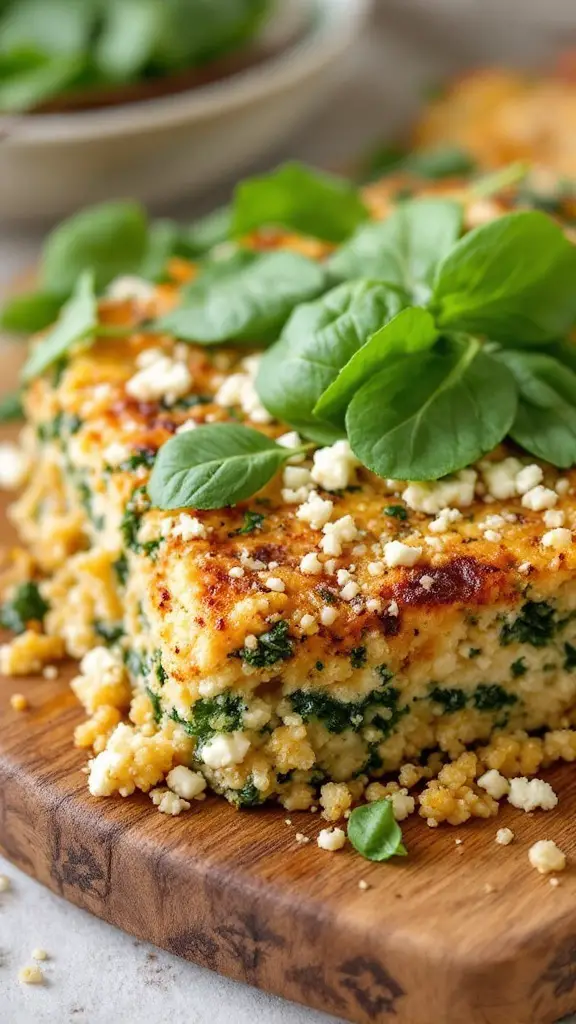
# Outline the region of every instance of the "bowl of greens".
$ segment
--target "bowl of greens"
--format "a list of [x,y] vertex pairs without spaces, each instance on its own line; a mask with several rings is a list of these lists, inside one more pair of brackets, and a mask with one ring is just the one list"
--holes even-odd
[[0,218],[17,221],[59,217],[88,202],[129,194],[159,207],[216,181],[263,154],[314,109],[337,80],[342,59],[362,27],[371,0],[235,0],[0,0]]

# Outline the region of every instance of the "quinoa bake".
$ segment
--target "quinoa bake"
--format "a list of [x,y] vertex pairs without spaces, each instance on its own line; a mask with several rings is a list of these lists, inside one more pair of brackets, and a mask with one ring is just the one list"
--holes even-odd
[[[178,813],[210,788],[241,808],[276,799],[289,811],[322,805],[325,818],[336,821],[364,794],[369,801],[389,796],[398,821],[418,807],[430,825],[493,816],[516,775],[516,806],[545,806],[556,798],[544,782],[537,793],[526,778],[557,758],[576,758],[576,472],[576,359],[567,338],[576,319],[576,289],[557,284],[576,269],[570,202],[560,195],[552,217],[528,209],[524,182],[451,179],[427,182],[400,171],[352,196],[349,186],[292,166],[255,183],[269,189],[268,223],[246,223],[237,240],[216,242],[208,257],[170,256],[160,275],[112,275],[96,305],[90,275],[83,274],[56,327],[36,337],[24,372],[22,454],[3,452],[2,478],[17,484],[31,469],[10,514],[31,557],[20,580],[8,587],[3,617],[20,634],[0,652],[3,673],[17,675],[48,668],[65,654],[81,660],[72,688],[89,716],[75,731],[76,745],[90,752],[88,786],[94,797],[147,791],[165,813]],[[549,246],[556,281],[551,288],[547,266],[510,300],[499,282],[483,300],[468,301],[477,281],[443,285],[454,245],[456,270],[475,258],[471,245],[504,260],[518,230],[522,244]],[[426,393],[409,441],[403,431],[411,409],[384,423],[401,399],[395,368],[404,359],[411,368],[401,394]],[[275,188],[293,174],[290,194],[312,182],[308,209],[280,215]],[[320,225],[322,189],[337,193],[342,222],[333,230]],[[292,386],[300,337],[314,344],[298,389]],[[426,255],[397,239],[408,230],[431,236]],[[441,358],[449,368],[431,397],[427,394]],[[457,394],[451,390],[462,366],[476,368]],[[372,234],[388,223],[399,248]],[[390,370],[377,361],[402,342]],[[245,327],[247,298],[258,307]],[[195,499],[183,498],[193,473]],[[533,394],[537,373],[546,398]],[[563,407],[555,420],[553,390]],[[398,214],[417,220],[397,227]],[[407,791],[425,780],[416,798]]]

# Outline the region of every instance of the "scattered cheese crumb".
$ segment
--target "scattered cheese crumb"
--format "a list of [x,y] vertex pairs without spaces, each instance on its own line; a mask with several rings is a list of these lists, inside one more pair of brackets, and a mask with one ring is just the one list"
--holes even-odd
[[384,546],[384,556],[387,566],[391,568],[401,566],[405,566],[410,567],[414,566],[421,556],[423,548],[419,547],[407,545],[399,541],[389,541]]
[[217,734],[203,746],[199,755],[204,763],[214,769],[224,768],[242,762],[250,746],[250,742],[245,735],[238,731],[227,734]]
[[302,833],[298,832],[295,835],[295,839],[298,844],[306,844],[310,842],[310,838]]
[[551,509],[557,504],[558,496],[556,492],[539,484],[528,491],[522,496],[522,505],[527,508],[533,511],[543,511],[547,509]]
[[19,693],[13,693],[10,698],[10,704],[13,710],[21,712],[27,710],[29,706],[27,698],[23,694]]
[[312,529],[321,530],[328,522],[332,514],[334,506],[332,500],[321,498],[316,491],[312,491],[304,502],[299,507],[296,512],[296,517],[304,522],[308,522]]
[[330,851],[336,851],[342,848],[346,842],[346,835],[343,829],[335,827],[321,830],[318,836],[317,841],[318,846],[322,849]]
[[551,510],[546,510],[543,515],[543,521],[547,528],[552,529],[558,528],[563,526],[565,521],[565,513],[561,510],[553,509]]
[[558,550],[562,550],[571,546],[572,542],[572,534],[570,530],[566,528],[559,527],[550,530],[542,536],[542,545],[551,548]]
[[335,621],[338,615],[337,610],[333,607],[325,605],[321,610],[320,619],[322,624],[326,626],[332,625]]
[[149,301],[154,298],[155,292],[155,286],[151,283],[142,278],[135,275],[123,275],[114,279],[107,288],[106,294],[108,298],[119,302],[129,300],[144,302]]
[[342,599],[348,602],[352,601],[356,597],[360,591],[360,587],[355,581],[351,580],[343,586],[340,592]]
[[358,888],[363,891],[367,891],[370,887],[369,883],[367,882],[363,879],[361,879],[358,883]]
[[440,513],[446,506],[451,505],[466,507],[473,503],[477,471],[470,469],[464,469],[456,474],[434,482],[424,482],[410,483],[402,493],[402,498],[411,509],[433,515]]
[[432,588],[434,584],[434,578],[428,574],[424,574],[419,581],[420,585],[425,591],[429,592]]
[[181,798],[188,801],[196,798],[206,790],[206,780],[199,772],[195,772],[183,765],[178,765],[167,774],[166,781],[168,787]]
[[190,803],[169,790],[165,790],[160,799],[157,803],[158,811],[169,816],[178,816],[182,811],[190,809]]
[[151,351],[156,353],[155,358],[136,373],[126,384],[126,393],[141,402],[162,400],[168,405],[172,405],[192,388],[193,380],[192,376],[186,364],[173,359],[158,350],[148,350],[147,355]]
[[540,808],[544,810],[553,809],[558,803],[558,797],[549,783],[537,778],[528,779],[524,777],[511,779],[508,800],[514,806],[527,812]]
[[320,543],[320,546],[324,553],[338,558],[342,553],[343,545],[358,539],[359,535],[355,522],[351,515],[345,515],[337,520],[333,523],[328,522],[324,525],[323,530],[324,535]]
[[322,563],[320,561],[316,552],[310,552],[303,556],[300,562],[300,569],[304,574],[311,575],[317,575],[322,573],[323,569]]
[[19,488],[24,482],[28,473],[29,467],[29,460],[27,455],[16,445],[11,442],[0,443],[0,489],[5,490],[11,490]]
[[539,840],[529,849],[528,856],[531,865],[543,874],[564,870],[566,865],[566,856],[553,840]]
[[171,528],[171,535],[176,538],[179,537],[185,542],[193,539],[206,539],[207,535],[207,530],[203,523],[196,517],[192,516],[187,513],[181,513],[176,524]]
[[499,845],[506,846],[512,843],[515,837],[513,832],[509,827],[505,827],[498,830],[496,834],[495,842]]
[[245,575],[245,569],[241,566],[235,566],[229,570],[228,574],[231,578],[235,578],[240,579]]
[[543,478],[543,472],[540,466],[536,464],[531,464],[520,470],[515,479],[515,488],[518,495],[524,495],[542,482]]
[[38,966],[34,965],[32,966],[26,966],[21,968],[18,973],[18,979],[21,984],[42,984],[44,980],[44,974]]
[[404,788],[391,793],[387,798],[391,802],[395,821],[404,821],[408,816],[414,812],[415,806],[415,800],[413,796],[408,795],[408,790]]
[[265,586],[271,591],[279,593],[284,593],[286,588],[284,582],[281,578],[275,577],[269,577],[265,582]]
[[428,527],[429,531],[435,534],[443,534],[449,531],[450,526],[462,518],[462,514],[458,509],[446,507],[441,509],[436,519],[431,522]]
[[333,491],[345,489],[354,483],[356,478],[355,470],[360,464],[346,440],[340,440],[331,446],[316,450],[313,459],[314,464],[311,473],[312,480],[326,490]]
[[11,882],[7,875],[0,875],[0,892],[5,892],[11,890]]
[[32,959],[39,961],[44,961],[48,959],[48,954],[46,950],[42,948],[35,948],[31,954]]
[[495,800],[499,800],[510,792],[510,784],[506,778],[495,769],[491,769],[481,776],[477,781],[478,786],[482,788]]

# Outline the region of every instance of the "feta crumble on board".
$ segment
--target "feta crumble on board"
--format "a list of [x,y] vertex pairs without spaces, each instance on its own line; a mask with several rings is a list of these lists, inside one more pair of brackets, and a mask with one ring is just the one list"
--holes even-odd
[[551,840],[538,840],[529,850],[528,855],[530,863],[539,873],[544,874],[564,870],[566,866],[566,857],[563,851]]
[[334,828],[322,829],[317,838],[317,844],[321,849],[329,851],[336,851],[342,849],[346,842],[346,835],[343,829],[336,827]]
[[519,777],[511,780],[508,801],[514,806],[527,812],[537,809],[552,810],[558,803],[558,797],[549,783],[537,778],[528,779],[524,777]]

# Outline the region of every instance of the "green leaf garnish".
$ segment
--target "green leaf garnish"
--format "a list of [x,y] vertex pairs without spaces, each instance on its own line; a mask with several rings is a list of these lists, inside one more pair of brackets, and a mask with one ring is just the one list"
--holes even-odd
[[325,288],[325,273],[319,264],[296,253],[278,251],[261,255],[241,253],[238,260],[232,259],[213,266],[210,274],[202,274],[186,290],[183,296],[184,305],[157,321],[158,329],[171,332],[180,339],[206,345],[228,342],[265,343],[274,340],[293,309],[302,302],[316,297]]
[[5,304],[0,314],[0,327],[12,332],[33,333],[42,330],[54,322],[64,301],[62,297],[46,292],[37,291],[14,296]]
[[380,146],[370,154],[364,165],[364,175],[370,180],[382,176],[403,172],[431,180],[440,180],[447,177],[471,175],[475,168],[475,163],[470,154],[460,147],[449,144],[444,144],[413,151],[408,151],[397,146]]
[[530,172],[530,164],[519,161],[476,179],[470,187],[470,194],[478,198],[485,198],[512,187],[524,180]]
[[574,464],[576,457],[576,374],[548,355],[516,351],[503,351],[496,355],[510,371],[518,384],[519,400],[516,416],[510,431],[511,437],[529,453],[560,468],[566,468]]
[[576,322],[576,248],[565,236],[561,228],[542,213],[534,211],[508,214],[470,232],[455,245],[439,266],[430,307],[441,327],[451,330],[485,334],[496,340],[513,344],[542,344],[565,335]]
[[429,298],[435,270],[440,260],[452,250],[462,228],[462,206],[450,200],[421,198],[404,202],[385,220],[361,227],[351,239],[330,258],[329,269],[338,278],[345,279],[367,277],[393,285],[407,294],[407,302],[422,304]]
[[402,360],[405,356],[430,349],[437,338],[437,332],[431,314],[420,308],[409,308],[402,311],[372,335],[366,343],[355,352],[350,360],[342,368],[333,383],[324,391],[313,410],[316,417],[343,425],[346,409],[357,391],[378,372],[394,360]]
[[407,851],[402,842],[402,832],[394,817],[392,802],[386,798],[375,802],[362,805],[353,809],[348,820],[347,834],[352,845],[362,856],[371,861],[382,862],[389,860],[392,856],[407,856]]
[[263,226],[277,226],[331,242],[342,242],[370,215],[356,187],[350,181],[312,169],[296,162],[283,165],[269,174],[252,178],[240,183],[235,190],[232,220],[232,233],[237,236],[246,235]]
[[0,606],[0,625],[16,633],[23,633],[31,621],[42,621],[49,608],[48,604],[41,595],[37,584],[33,581],[27,581],[17,586],[10,598]]
[[319,398],[336,378],[340,370],[382,324],[401,308],[402,298],[395,292],[377,282],[361,280],[344,284],[330,291],[319,300],[298,307],[286,325],[279,341],[262,357],[257,382],[257,390],[265,406],[276,416],[316,441],[328,443],[343,436],[343,430],[316,417],[314,408]]
[[98,320],[96,299],[92,272],[87,271],[79,278],[73,294],[62,309],[59,319],[50,332],[37,343],[22,370],[22,380],[27,383],[42,373],[67,354],[77,344],[83,341],[95,332]]
[[160,448],[148,486],[148,492],[154,505],[162,509],[194,508],[199,509],[214,509],[237,503],[253,495],[268,483],[279,469],[290,457],[304,449],[289,449],[281,446],[258,431],[241,425],[226,423],[198,427],[192,432],[176,435]]
[[24,416],[24,412],[22,404],[21,393],[18,391],[0,397],[0,423],[4,423],[21,420]]
[[42,284],[47,291],[62,294],[70,294],[80,273],[86,270],[93,270],[95,288],[98,293],[118,275],[137,272],[146,253],[147,239],[147,226],[145,213],[138,203],[126,201],[112,201],[90,207],[64,221],[51,233],[44,247],[42,261]]
[[349,441],[357,457],[370,469],[382,477],[404,480],[435,480],[470,464],[497,445],[508,432],[514,420],[517,403],[516,387],[512,375],[482,350],[480,343],[471,339],[444,341],[439,348],[410,355],[395,361],[379,372],[358,391],[347,408],[346,423]]

